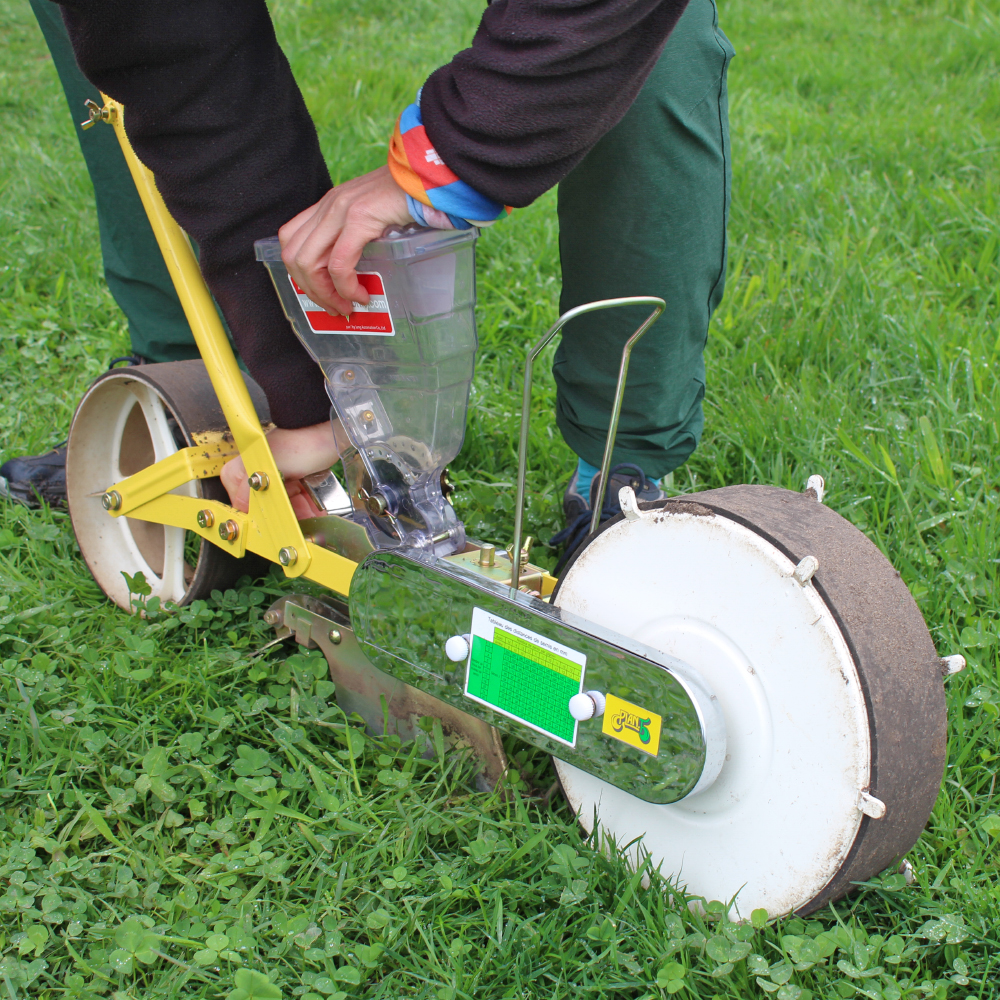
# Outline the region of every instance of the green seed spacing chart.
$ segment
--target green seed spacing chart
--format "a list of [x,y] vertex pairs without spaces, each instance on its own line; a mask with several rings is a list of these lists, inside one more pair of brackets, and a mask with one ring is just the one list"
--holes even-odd
[[474,607],[471,631],[471,644],[465,695],[568,746],[575,746],[577,723],[569,713],[569,698],[581,692],[586,660],[585,655],[489,613]]

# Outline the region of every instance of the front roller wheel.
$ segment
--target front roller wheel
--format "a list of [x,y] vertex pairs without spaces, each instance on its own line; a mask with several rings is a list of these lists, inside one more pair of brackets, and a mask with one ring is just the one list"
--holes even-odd
[[[901,858],[914,844],[926,822],[940,786],[945,756],[946,716],[940,663],[922,617],[900,577],[868,538],[814,497],[763,486],[737,486],[646,505],[610,521],[567,567],[553,596],[553,604],[687,662],[706,680],[722,707],[727,729],[726,759],[717,780],[703,791],[667,806],[643,802],[566,763],[555,761],[566,796],[588,831],[596,821],[621,845],[640,839],[655,865],[697,897],[734,902],[740,916],[762,907],[772,916],[812,912]],[[616,693],[628,699],[627,676]]]
[[[111,518],[102,507],[101,494],[111,485],[185,447],[205,442],[229,431],[202,360],[193,360],[110,370],[94,382],[81,401],[73,418],[67,448],[67,495],[72,524],[85,562],[104,593],[123,609],[130,610],[130,593],[122,572],[132,576],[141,571],[156,597],[183,605],[231,586],[243,575],[261,576],[268,562],[251,553],[239,560],[192,532],[127,517]],[[229,503],[227,493],[218,477],[194,481],[177,488],[174,493]],[[259,417],[265,422],[269,419],[266,401],[256,384],[246,379]]]

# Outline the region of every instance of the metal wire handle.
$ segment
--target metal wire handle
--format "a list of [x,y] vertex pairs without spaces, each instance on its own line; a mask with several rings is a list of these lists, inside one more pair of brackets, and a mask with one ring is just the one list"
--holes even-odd
[[654,310],[626,342],[622,354],[616,390],[600,473],[600,495],[593,511],[590,533],[597,530],[607,486],[607,481],[621,410],[624,390],[632,348],[665,309],[665,300],[650,296],[637,296],[596,301],[578,306],[562,314],[527,355],[525,370],[519,446],[518,473],[515,511],[511,584],[516,590],[519,586],[521,563],[521,547],[531,400],[534,361],[540,353],[569,321],[581,315],[606,309],[634,305],[652,305]]

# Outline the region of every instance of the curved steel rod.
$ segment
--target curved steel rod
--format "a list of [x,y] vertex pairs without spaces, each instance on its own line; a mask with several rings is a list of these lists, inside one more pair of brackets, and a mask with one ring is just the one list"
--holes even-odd
[[621,409],[624,390],[632,348],[665,309],[665,302],[660,297],[638,296],[595,301],[578,306],[561,315],[529,352],[526,360],[519,445],[518,472],[513,540],[511,585],[517,590],[520,581],[522,532],[531,400],[534,361],[540,353],[569,321],[581,315],[606,309],[634,305],[651,305],[655,309],[628,340],[623,350],[616,390],[601,469],[601,494],[591,524],[591,532],[595,531],[599,521]]

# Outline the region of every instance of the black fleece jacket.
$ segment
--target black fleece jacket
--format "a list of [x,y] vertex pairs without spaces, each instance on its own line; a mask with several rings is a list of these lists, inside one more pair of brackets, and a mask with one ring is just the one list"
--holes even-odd
[[[126,131],[139,158],[152,171],[169,210],[199,246],[202,271],[231,328],[241,357],[267,396],[275,424],[289,428],[318,423],[330,415],[322,375],[295,338],[281,310],[264,268],[254,260],[253,241],[274,234],[283,223],[318,200],[331,186],[312,121],[276,39],[264,0],[62,0],[63,14],[80,68],[94,85],[126,106]],[[688,0],[495,0],[486,10],[472,45],[428,78],[420,104],[428,136],[448,166],[475,189],[507,205],[524,206],[561,180],[630,107]]]

